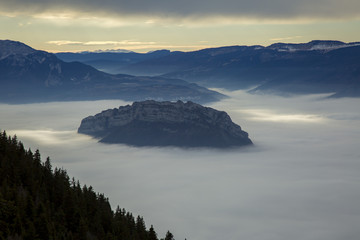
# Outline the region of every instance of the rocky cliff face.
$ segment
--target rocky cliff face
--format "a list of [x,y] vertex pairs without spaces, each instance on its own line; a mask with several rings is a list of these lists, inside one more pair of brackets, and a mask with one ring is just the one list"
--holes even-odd
[[220,111],[191,102],[183,103],[182,101],[174,102],[158,102],[150,100],[148,101],[136,102],[131,105],[123,106],[117,109],[110,109],[102,112],[94,116],[90,116],[82,120],[78,132],[100,138],[100,142],[113,143],[123,143],[138,146],[173,146],[196,147],[206,146],[211,147],[223,147],[238,146],[252,144],[246,132],[242,131],[241,127],[233,123],[227,113]]

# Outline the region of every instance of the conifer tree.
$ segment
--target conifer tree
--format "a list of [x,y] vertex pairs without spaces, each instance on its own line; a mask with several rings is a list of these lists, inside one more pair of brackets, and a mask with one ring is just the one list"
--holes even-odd
[[174,237],[172,233],[168,231],[167,232],[164,240],[174,240]]

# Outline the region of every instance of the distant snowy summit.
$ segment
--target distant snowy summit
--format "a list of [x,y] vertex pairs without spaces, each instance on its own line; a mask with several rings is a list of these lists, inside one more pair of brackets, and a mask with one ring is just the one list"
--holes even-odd
[[340,41],[322,40],[313,40],[313,41],[306,43],[276,43],[271,45],[267,47],[269,49],[281,51],[287,51],[291,52],[300,51],[329,51],[341,48],[357,46],[360,46],[360,42],[346,43]]
[[7,58],[8,56],[15,55],[20,55],[25,56],[36,52],[36,50],[22,43],[17,41],[5,40],[1,40],[0,43],[0,60]]
[[77,53],[83,54],[100,53],[132,53],[134,52],[129,50],[123,49],[108,49],[104,50],[98,49],[100,50],[88,51],[82,51]]
[[242,130],[240,126],[234,123],[226,112],[220,111],[191,102],[160,102],[149,100],[148,101],[136,102],[130,105],[104,111],[94,116],[90,116],[82,120],[81,124],[78,130],[79,133],[86,134],[100,139],[100,142],[109,143],[119,143],[137,146],[168,146],[191,147],[210,147],[221,148],[251,145],[252,141],[248,138],[248,133]]

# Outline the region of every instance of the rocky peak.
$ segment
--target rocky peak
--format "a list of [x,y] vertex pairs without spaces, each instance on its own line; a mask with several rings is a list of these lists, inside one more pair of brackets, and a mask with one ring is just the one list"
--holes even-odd
[[5,58],[11,55],[27,55],[36,52],[36,50],[28,46],[27,45],[17,41],[5,40],[0,40],[0,60]]

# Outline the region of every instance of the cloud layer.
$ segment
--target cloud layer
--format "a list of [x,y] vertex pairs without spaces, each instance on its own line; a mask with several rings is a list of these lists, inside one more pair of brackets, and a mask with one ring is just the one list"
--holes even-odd
[[306,0],[302,1],[290,0],[275,0],[271,1],[259,0],[225,0],[221,1],[217,0],[185,0],[181,1],[155,0],[150,1],[140,0],[127,1],[123,0],[118,1],[110,0],[97,1],[95,0],[71,0],[73,1],[39,0],[30,1],[22,0],[12,0],[12,1],[0,0],[0,6],[3,12],[9,12],[24,14],[58,13],[91,16],[96,15],[107,16],[111,15],[119,17],[126,15],[144,16],[156,18],[163,18],[176,19],[183,18],[200,19],[205,17],[231,18],[276,19],[331,19],[335,18],[346,19],[352,19],[360,17],[358,9],[360,9],[360,2],[355,0]]
[[119,46],[138,45],[153,45],[157,43],[155,42],[147,42],[131,41],[127,40],[121,41],[88,41],[84,42],[78,41],[58,40],[56,41],[49,41],[46,43],[50,44],[54,44],[59,46],[66,45],[74,45],[91,46],[95,46],[110,45]]
[[249,95],[240,91],[227,94],[230,98],[212,105],[214,108],[228,112],[232,119],[250,134],[256,146],[235,151],[221,151],[205,149],[188,150],[173,148],[134,148],[121,145],[103,145],[86,136],[75,134],[82,118],[105,109],[127,104],[121,101],[110,101],[55,103],[19,105],[0,105],[0,126],[23,141],[26,147],[39,148],[44,157],[50,155],[54,166],[64,167],[83,183],[93,185],[96,191],[103,192],[110,198],[113,208],[117,205],[142,216],[159,231],[161,238],[167,229],[171,230],[177,239],[195,239],[199,240],[218,239],[316,240],[357,239],[360,234],[357,224],[360,220],[360,210],[358,206],[360,199],[360,180],[359,173],[360,167],[358,145],[360,141],[360,126],[359,99],[348,99],[318,100],[319,96],[288,98]]

